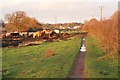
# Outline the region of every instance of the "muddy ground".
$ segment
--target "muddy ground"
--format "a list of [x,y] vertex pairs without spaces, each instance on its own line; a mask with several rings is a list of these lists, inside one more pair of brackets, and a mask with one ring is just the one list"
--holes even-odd
[[28,46],[32,45],[30,46],[35,45],[36,45],[42,42],[52,42],[60,40],[66,40],[68,38],[73,37],[77,37],[82,36],[87,34],[77,34],[75,35],[68,35],[62,36],[55,38],[48,38],[40,37],[34,38],[30,37],[22,38],[3,38],[2,41],[1,45],[2,43],[2,48],[9,47],[7,48],[11,48],[12,47],[13,48],[15,47]]

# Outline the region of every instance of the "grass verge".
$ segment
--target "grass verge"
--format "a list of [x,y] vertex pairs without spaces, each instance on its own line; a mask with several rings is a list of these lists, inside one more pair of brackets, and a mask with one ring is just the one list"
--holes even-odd
[[87,78],[118,78],[118,60],[114,59],[107,58],[104,60],[102,60],[98,61],[97,59],[105,55],[104,51],[103,50],[99,45],[97,45],[98,43],[95,39],[90,36],[87,36],[86,42],[86,46],[87,50],[85,61],[85,73]]

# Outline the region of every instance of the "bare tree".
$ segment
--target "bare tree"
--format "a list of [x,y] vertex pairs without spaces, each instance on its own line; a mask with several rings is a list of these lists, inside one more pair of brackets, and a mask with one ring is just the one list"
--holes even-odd
[[6,14],[5,16],[5,20],[9,23],[15,26],[16,29],[19,33],[19,30],[21,26],[22,21],[23,21],[26,16],[26,13],[23,11],[15,11],[17,12],[13,12],[12,14]]

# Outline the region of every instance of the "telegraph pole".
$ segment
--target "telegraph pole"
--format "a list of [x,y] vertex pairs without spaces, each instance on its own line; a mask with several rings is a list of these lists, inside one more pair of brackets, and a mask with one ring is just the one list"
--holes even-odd
[[100,19],[102,22],[102,9],[105,7],[103,6],[99,6],[99,7],[101,11],[101,19]]

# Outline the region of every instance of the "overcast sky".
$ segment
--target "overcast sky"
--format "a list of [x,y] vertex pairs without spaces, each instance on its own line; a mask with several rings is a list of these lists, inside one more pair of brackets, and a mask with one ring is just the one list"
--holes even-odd
[[84,20],[88,20],[92,18],[93,17],[97,18],[99,21],[100,17],[100,10],[99,6],[104,6],[103,11],[103,18],[107,19],[108,18],[117,10],[118,10],[118,0],[109,0],[109,2],[106,0],[91,0],[89,3],[88,0],[77,0],[73,1],[63,0],[48,0],[50,1],[46,0],[34,0],[34,3],[33,0],[15,0],[5,0],[1,2],[0,5],[1,8],[0,9],[1,10],[0,15],[1,15],[0,18],[2,18],[3,19],[5,14],[7,13],[11,13],[17,11],[25,11],[27,15],[27,16],[34,17],[40,22],[49,23],[55,23],[55,16],[56,14],[57,22],[57,23],[74,22],[84,22]]

